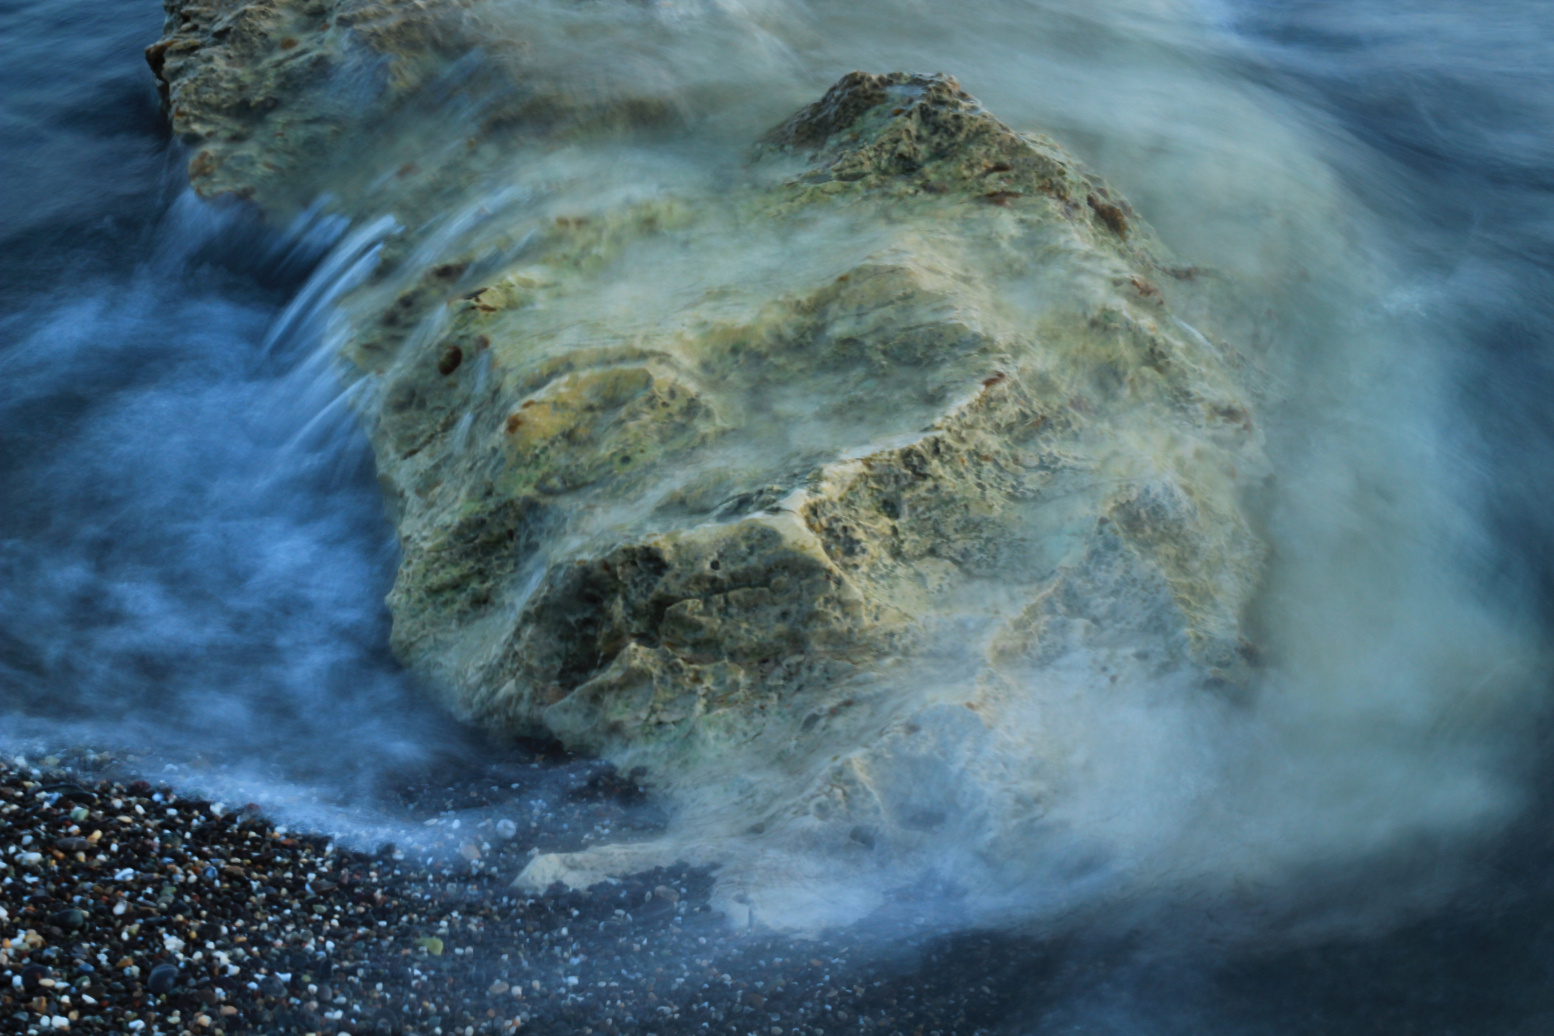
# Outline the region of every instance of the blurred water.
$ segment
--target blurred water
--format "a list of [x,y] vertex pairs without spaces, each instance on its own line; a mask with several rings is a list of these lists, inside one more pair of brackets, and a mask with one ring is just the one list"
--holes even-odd
[[1546,401],[1554,384],[1554,131],[1554,20],[1537,0],[1466,4],[1440,0],[1399,3],[1223,2],[1220,12],[1248,46],[1239,70],[1293,99],[1303,118],[1321,128],[1329,162],[1381,221],[1419,286],[1417,300],[1441,334],[1463,358],[1461,395],[1481,440],[1475,462],[1483,476],[1479,489],[1500,528],[1501,573],[1508,582],[1535,591],[1545,612],[1554,598],[1554,535],[1546,480],[1554,431]]
[[[160,31],[159,5],[0,0],[0,501],[0,745],[91,743],[216,764],[199,778],[281,797],[355,798],[369,816],[383,774],[473,754],[479,744],[420,698],[386,651],[385,595],[397,557],[364,440],[355,429],[327,341],[328,298],[341,273],[361,271],[388,225],[349,227],[316,213],[284,234],[185,195],[181,155],[166,137],[139,50]],[[1546,403],[1554,387],[1554,20],[1541,0],[1062,4],[1007,1],[954,12],[906,2],[870,9],[823,3],[680,5],[750,65],[704,46],[705,65],[667,60],[647,47],[620,68],[683,86],[690,107],[754,67],[782,69],[776,94],[742,99],[743,111],[782,113],[845,69],[917,63],[953,72],[1006,120],[1050,130],[1116,179],[1186,257],[1242,256],[1249,284],[1310,262],[1320,289],[1323,256],[1279,254],[1299,232],[1219,215],[1282,192],[1334,197],[1312,179],[1331,174],[1351,218],[1342,235],[1386,270],[1386,305],[1364,316],[1417,339],[1419,364],[1443,376],[1452,428],[1401,427],[1393,410],[1328,431],[1334,438],[1395,435],[1432,467],[1391,472],[1405,501],[1442,500],[1484,536],[1426,542],[1492,611],[1530,615],[1540,644],[1554,605],[1554,419]],[[1314,875],[1309,903],[1280,903],[1271,926],[1292,929],[1330,893],[1342,910],[1403,874],[1433,890],[1420,911],[1335,940],[1314,936],[1305,957],[1214,954],[1154,939],[1137,953],[1082,959],[1050,1001],[1031,1004],[1015,1030],[1113,1033],[1350,1031],[1531,1032],[1554,1006],[1548,979],[1528,963],[1547,959],[1554,906],[1541,701],[1517,701],[1518,737],[1488,742],[1470,716],[1428,712],[1427,723],[1474,730],[1451,751],[1490,757],[1526,805],[1517,824],[1476,827],[1466,845],[1419,834],[1387,869]],[[1436,772],[1417,742],[1357,738],[1331,751],[1411,761],[1410,779]],[[1345,389],[1382,398],[1418,373],[1395,356]],[[1367,789],[1403,812],[1432,801],[1413,785]],[[1345,983],[1357,968],[1388,987],[1361,997]],[[1403,713],[1410,702],[1380,695],[1355,707]],[[1140,910],[1139,928],[1161,930],[1183,918]],[[1330,334],[1348,319],[1304,313],[1309,327]],[[1331,357],[1289,357],[1291,378]],[[317,822],[347,826],[364,817],[317,811]],[[1280,773],[1293,785],[1313,775],[1296,761]],[[1305,444],[1298,429],[1283,444],[1292,456]],[[1162,943],[1190,961],[1161,963]],[[1197,201],[1171,199],[1196,180]],[[1407,496],[1413,482],[1439,494]]]
[[161,29],[158,5],[10,4],[0,9],[5,101],[0,146],[6,189],[0,200],[0,608],[0,746],[87,744],[205,768],[196,780],[211,792],[312,809],[345,796],[369,820],[383,776],[479,752],[478,744],[418,696],[387,652],[386,594],[398,558],[365,443],[347,406],[324,331],[329,299],[369,265],[383,225],[348,234],[341,220],[311,215],[283,233],[261,229],[241,212],[198,203],[183,185],[183,159],[165,137],[140,51]]

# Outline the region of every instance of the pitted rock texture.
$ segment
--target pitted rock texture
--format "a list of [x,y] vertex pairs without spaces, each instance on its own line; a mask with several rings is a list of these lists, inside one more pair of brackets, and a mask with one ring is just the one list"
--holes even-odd
[[173,130],[190,149],[189,182],[204,197],[234,196],[254,201],[265,216],[290,218],[328,191],[334,207],[356,217],[388,205],[402,218],[426,218],[507,141],[658,123],[674,116],[662,101],[643,91],[587,96],[557,88],[529,42],[493,31],[478,0],[163,0],[167,15],[162,38],[145,50]]
[[[650,847],[535,861],[531,881],[583,880],[671,855],[699,862],[756,861],[795,851],[866,874],[947,846],[997,868],[1039,857],[1046,817],[1073,778],[1063,738],[1043,721],[1044,703],[1079,694],[1103,701],[1163,693],[1233,701],[1248,690],[1257,653],[1244,626],[1265,562],[1245,499],[1268,476],[1247,365],[1236,351],[1183,321],[1174,307],[1195,289],[1130,206],[1052,140],[1011,131],[946,76],[852,74],[757,143],[740,181],[713,191],[696,180],[628,193],[591,190],[580,173],[541,202],[503,213],[500,234],[447,240],[432,261],[364,285],[345,305],[354,322],[344,352],[371,385],[364,409],[404,556],[391,599],[394,650],[457,710],[503,732],[550,735],[643,772],[674,808],[678,838]],[[759,863],[723,871],[730,889],[760,889]],[[212,62],[195,47],[181,61]]]
[[[361,333],[358,358],[384,378],[375,437],[382,471],[396,491],[405,560],[392,596],[395,648],[464,711],[502,730],[545,733],[646,771],[703,837],[737,820],[742,838],[866,858],[889,858],[950,837],[988,848],[1037,820],[1062,784],[1062,750],[1015,716],[1056,689],[1106,696],[1145,686],[1233,699],[1247,688],[1256,653],[1242,626],[1264,564],[1242,497],[1267,474],[1259,435],[1233,353],[1173,317],[1167,293],[1182,287],[1146,223],[1052,141],[1011,132],[945,77],[853,74],[759,144],[752,183],[720,198],[663,197],[545,223],[519,266],[425,299],[426,279],[408,290],[431,333],[413,350]],[[542,866],[540,876],[591,874],[598,857]]]
[[254,199],[267,208],[294,208],[318,190],[318,171],[330,164],[348,136],[363,133],[375,118],[382,118],[403,98],[435,76],[454,51],[430,5],[414,0],[164,0],[167,16],[163,39],[147,48],[146,57],[156,77],[174,132],[194,150],[188,170],[192,185],[204,196],[231,194]]

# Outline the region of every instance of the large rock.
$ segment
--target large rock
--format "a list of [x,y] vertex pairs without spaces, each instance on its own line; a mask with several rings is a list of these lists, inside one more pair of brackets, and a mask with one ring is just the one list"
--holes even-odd
[[[748,166],[715,185],[690,178],[638,191],[577,190],[498,215],[499,228],[418,248],[414,262],[356,292],[344,353],[370,381],[364,412],[404,549],[392,597],[394,650],[458,711],[500,731],[547,735],[645,772],[676,812],[672,832],[658,844],[536,860],[529,880],[582,879],[672,855],[727,863],[725,888],[761,895],[795,859],[853,876],[939,858],[946,848],[995,868],[1037,866],[1045,817],[1065,792],[1069,747],[1042,718],[1049,703],[1078,695],[1102,701],[1134,692],[1237,700],[1257,657],[1242,625],[1264,567],[1245,498],[1267,475],[1246,364],[1176,314],[1194,305],[1197,271],[1175,268],[1137,212],[1054,142],[1006,128],[946,76],[850,74],[754,146]],[[281,76],[284,49],[249,58],[233,42],[180,44],[177,29],[158,61],[181,129],[232,120],[256,75]],[[195,182],[214,189],[271,153],[256,136],[196,162]],[[283,153],[249,193],[261,201],[316,185]],[[604,145],[570,152],[568,172],[619,161]],[[232,64],[219,104],[193,86]],[[304,7],[268,2],[239,8],[269,19]],[[436,51],[418,35],[407,63]],[[427,208],[430,185],[402,203]],[[308,126],[339,133],[333,115]]]

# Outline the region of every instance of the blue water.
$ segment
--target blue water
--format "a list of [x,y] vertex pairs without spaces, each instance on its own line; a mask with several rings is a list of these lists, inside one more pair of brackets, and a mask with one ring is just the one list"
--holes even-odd
[[1232,26],[1253,49],[1243,73],[1295,99],[1328,136],[1334,165],[1352,191],[1385,219],[1392,238],[1432,287],[1432,312],[1448,327],[1447,335],[1469,360],[1462,392],[1484,442],[1485,500],[1500,528],[1504,578],[1534,588],[1546,613],[1554,602],[1554,525],[1548,477],[1554,457],[1554,411],[1548,405],[1554,385],[1554,16],[1542,0],[1359,2],[1311,0],[1284,3],[1244,1],[1223,7]]
[[185,158],[169,143],[140,50],[161,31],[156,4],[10,4],[0,8],[1,181],[0,210],[0,684],[2,738],[17,750],[71,744],[149,753],[157,764],[219,764],[277,788],[297,782],[364,793],[384,773],[471,749],[466,735],[416,693],[387,652],[386,594],[397,557],[364,439],[356,432],[313,323],[302,321],[266,348],[266,334],[344,228],[318,220],[285,232],[263,229],[246,213],[197,202],[182,183]]
[[[346,229],[320,220],[286,232],[260,227],[243,211],[194,203],[183,187],[183,157],[166,135],[140,51],[161,29],[158,3],[0,0],[0,749],[87,743],[141,754],[152,764],[231,771],[244,785],[371,802],[384,774],[471,753],[478,742],[425,701],[387,653],[386,593],[398,558],[364,441],[351,422],[314,323],[299,321],[270,349],[265,336]],[[1326,143],[1326,158],[1432,290],[1431,315],[1464,359],[1460,394],[1474,433],[1485,510],[1496,532],[1490,594],[1526,595],[1545,623],[1554,617],[1554,185],[1554,12],[1545,0],[1224,1],[1209,9],[1229,34],[1223,52],[1204,57],[1283,95]],[[1529,1033],[1554,1031],[1554,796],[1547,751],[1524,766],[1532,811],[1448,876],[1457,892],[1387,931],[1220,956],[1214,947],[1173,945],[1147,910],[1132,933],[1097,935],[1010,1015],[1010,1031],[1113,1033]],[[1389,876],[1363,872],[1343,879],[1361,888]]]

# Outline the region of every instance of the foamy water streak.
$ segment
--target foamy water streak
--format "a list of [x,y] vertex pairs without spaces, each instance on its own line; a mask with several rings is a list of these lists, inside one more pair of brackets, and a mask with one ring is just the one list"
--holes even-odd
[[[376,812],[372,790],[390,772],[427,764],[452,743],[463,756],[475,750],[418,698],[385,653],[381,598],[394,565],[393,545],[328,327],[333,301],[368,275],[391,221],[377,221],[347,234],[341,220],[314,212],[281,236],[257,234],[236,214],[221,215],[186,195],[169,209],[145,263],[119,277],[102,277],[13,318],[29,330],[3,360],[10,388],[0,419],[15,425],[33,408],[69,401],[87,385],[95,398],[45,455],[18,469],[0,543],[7,635],[4,676],[10,708],[0,735],[12,749],[87,744],[139,754],[145,764],[223,798],[262,801],[282,814],[366,841],[386,835],[388,818]],[[264,269],[281,278],[314,268],[290,306],[278,312],[274,298],[244,298],[236,280],[211,258],[248,235]]]
[[[1457,393],[1466,359],[1430,299],[1433,275],[1414,266],[1388,219],[1346,184],[1345,152],[1297,102],[1238,74],[1256,59],[1220,9],[1173,3],[967,3],[948,15],[915,3],[688,3],[635,10],[493,0],[476,9],[507,40],[547,40],[524,69],[576,98],[658,97],[684,118],[666,145],[640,139],[493,159],[489,194],[462,194],[417,254],[417,266],[462,256],[519,256],[525,229],[561,214],[603,212],[625,199],[698,190],[732,173],[752,139],[851,67],[950,71],[1008,124],[1055,135],[1124,189],[1178,256],[1213,280],[1218,331],[1248,351],[1276,475],[1258,509],[1276,557],[1254,622],[1266,674],[1245,703],[1211,700],[1181,688],[1137,683],[1103,699],[1054,672],[1029,672],[1030,706],[1019,725],[999,732],[1004,753],[1048,760],[1042,778],[1057,802],[1034,840],[946,847],[937,868],[1000,914],[1067,909],[1097,893],[1225,888],[1247,881],[1288,889],[1318,869],[1377,862],[1423,838],[1483,837],[1515,813],[1520,794],[1507,773],[1521,752],[1514,735],[1544,674],[1544,646],[1510,600],[1488,590],[1494,551],[1477,500],[1476,443]],[[867,902],[869,893],[816,861],[798,858],[757,865],[797,876],[773,912],[820,900]],[[687,290],[681,267],[641,263],[612,288],[612,304]],[[569,543],[599,542],[652,507],[651,498],[593,514]],[[781,260],[802,266],[858,245],[823,228]],[[707,269],[764,271],[765,256],[706,254]],[[796,420],[786,433],[824,443],[833,433],[821,415]],[[724,832],[699,828],[696,839],[727,839],[735,856],[742,816],[729,815]],[[1179,319],[1189,336],[1206,342],[1196,313]],[[370,313],[382,296],[357,300]]]

